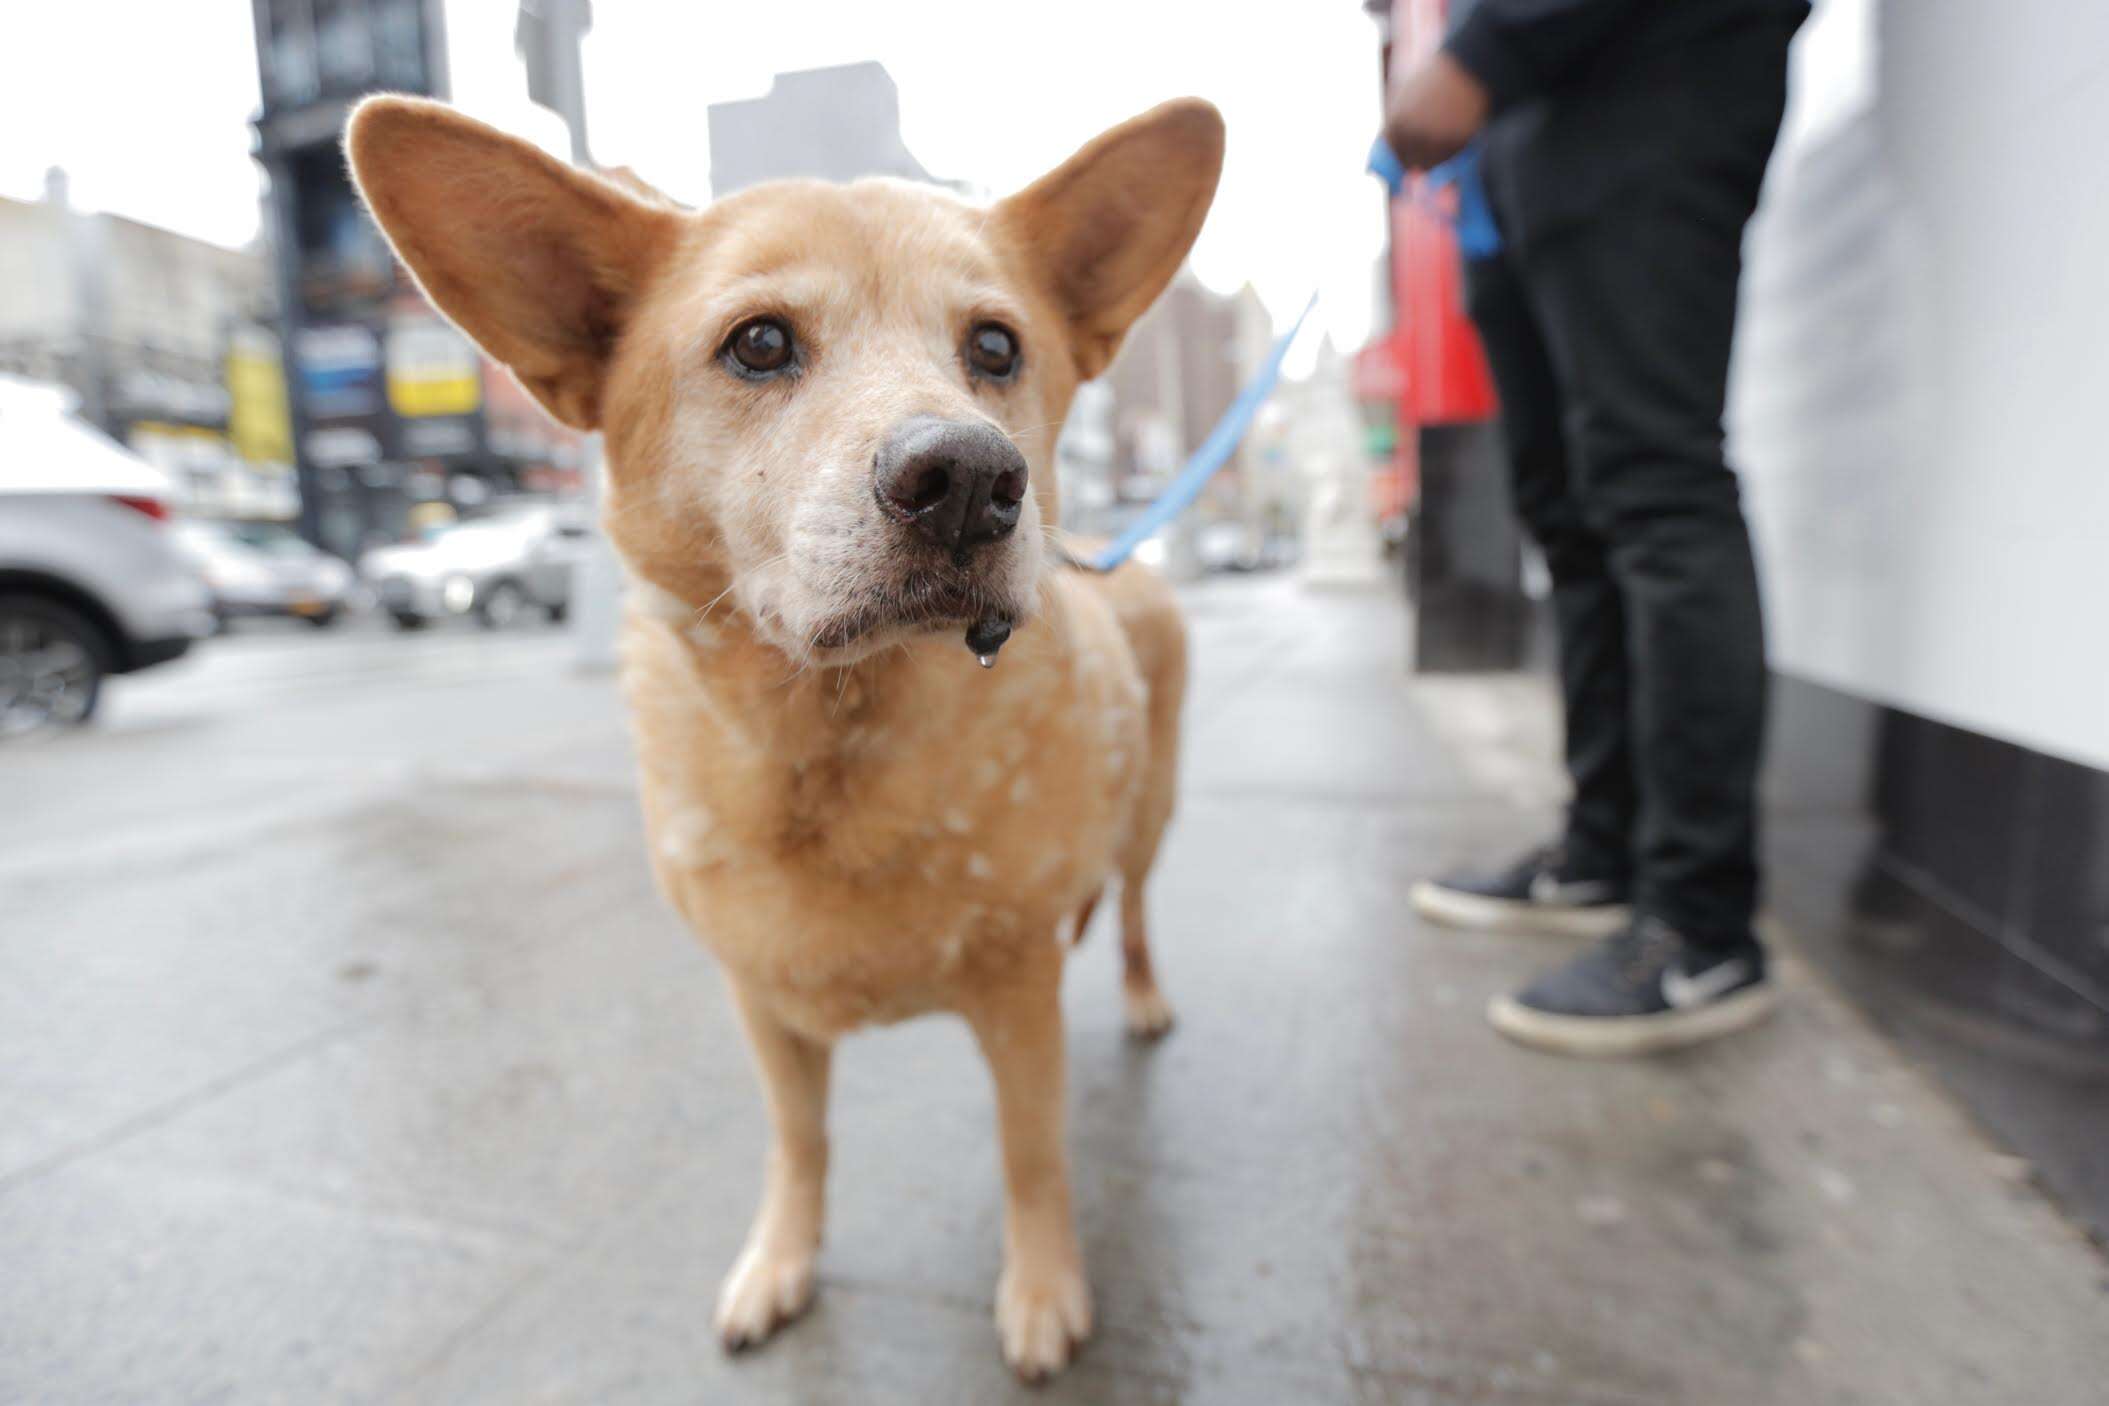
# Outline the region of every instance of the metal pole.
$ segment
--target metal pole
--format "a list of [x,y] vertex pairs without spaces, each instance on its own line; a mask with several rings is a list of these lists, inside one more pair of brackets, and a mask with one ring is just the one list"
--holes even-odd
[[[584,100],[581,44],[592,23],[589,0],[523,0],[519,33],[530,74],[530,95],[559,113],[568,126],[573,164],[593,170]],[[622,587],[621,569],[604,531],[595,532],[579,564],[571,611],[575,670],[596,673],[612,670],[616,663],[616,638]],[[588,436],[581,449],[582,467],[598,523],[605,500],[605,462],[601,436],[597,433]],[[537,73],[548,87],[545,93],[535,93]]]

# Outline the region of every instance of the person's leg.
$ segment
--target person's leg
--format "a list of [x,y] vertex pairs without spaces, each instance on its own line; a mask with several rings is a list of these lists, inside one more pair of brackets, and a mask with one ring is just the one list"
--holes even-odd
[[1736,478],[1723,460],[1721,419],[1740,265],[1741,219],[1723,220],[1716,203],[1675,201],[1665,193],[1629,202],[1533,251],[1528,283],[1567,397],[1568,439],[1585,520],[1609,546],[1608,563],[1623,603],[1631,678],[1631,731],[1640,799],[1634,904],[1695,944],[1729,946],[1749,940],[1757,884],[1755,795],[1766,685],[1758,588]]
[[1565,727],[1565,755],[1573,791],[1562,849],[1566,873],[1624,882],[1630,877],[1636,797],[1630,744],[1624,609],[1602,540],[1586,523],[1569,472],[1562,397],[1547,348],[1515,270],[1503,255],[1466,262],[1467,307],[1478,330],[1501,398],[1500,423],[1516,512],[1541,550],[1550,573]]
[[1633,923],[1578,958],[1489,1005],[1490,1022],[1511,1039],[1564,1053],[1629,1054],[1677,1047],[1727,1034],[1764,1016],[1777,996],[1751,922],[1757,894],[1755,783],[1763,730],[1766,678],[1758,587],[1736,480],[1723,459],[1723,412],[1742,244],[1784,105],[1789,23],[1756,22],[1724,31],[1712,57],[1719,93],[1698,111],[1666,99],[1662,120],[1695,124],[1662,144],[1663,166],[1569,227],[1534,230],[1519,265],[1565,400],[1571,474],[1587,526],[1604,542],[1626,619],[1631,743],[1639,798]]
[[1566,400],[1570,459],[1586,525],[1604,540],[1626,620],[1632,744],[1640,800],[1632,923],[1599,946],[1490,1004],[1488,1017],[1498,1031],[1519,1042],[1566,1054],[1631,1055],[1679,1047],[1731,1033],[1763,1017],[1777,996],[1750,922],[1756,895],[1755,788],[1766,684],[1757,582],[1735,477],[1723,461],[1721,419],[1736,294],[1742,219],[1722,220],[1718,201],[1680,206],[1660,191],[1642,195],[1533,249],[1526,274]]
[[1499,391],[1503,445],[1516,513],[1544,552],[1551,573],[1572,796],[1563,837],[1500,868],[1450,874],[1415,885],[1412,902],[1422,916],[1447,926],[1589,937],[1611,933],[1627,920],[1635,794],[1627,736],[1628,715],[1622,604],[1601,540],[1589,528],[1571,488],[1561,395],[1545,345],[1514,268],[1499,255],[1465,263],[1466,297]]

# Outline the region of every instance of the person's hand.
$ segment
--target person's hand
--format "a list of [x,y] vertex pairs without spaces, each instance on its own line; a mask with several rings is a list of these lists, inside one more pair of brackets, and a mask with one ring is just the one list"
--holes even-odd
[[1405,76],[1389,95],[1384,137],[1407,168],[1426,169],[1455,155],[1476,135],[1487,119],[1491,100],[1484,85],[1446,52],[1441,52]]

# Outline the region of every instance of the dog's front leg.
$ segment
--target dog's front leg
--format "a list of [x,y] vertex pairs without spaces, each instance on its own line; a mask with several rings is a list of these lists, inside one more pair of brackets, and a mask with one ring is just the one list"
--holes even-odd
[[733,995],[762,1076],[773,1133],[760,1205],[743,1251],[722,1284],[714,1321],[725,1348],[736,1350],[762,1342],[778,1327],[796,1318],[811,1302],[823,1220],[828,1149],[825,1121],[831,1054],[830,1046],[807,1038],[785,1026],[754,993],[732,981]]
[[997,1290],[996,1315],[1003,1355],[1019,1376],[1033,1381],[1059,1370],[1091,1329],[1091,1302],[1073,1222],[1065,1145],[1065,1054],[1059,997],[1060,957],[1050,951],[1051,962],[975,1002],[966,1013],[993,1073],[999,1116],[1006,1189],[1004,1266]]

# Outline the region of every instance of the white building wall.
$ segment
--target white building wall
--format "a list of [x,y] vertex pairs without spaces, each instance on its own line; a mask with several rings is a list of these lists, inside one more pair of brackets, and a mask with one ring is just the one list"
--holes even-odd
[[272,266],[262,253],[227,249],[132,221],[105,217],[105,241],[108,254],[108,335],[118,343],[155,347],[209,362],[222,355],[232,326],[254,316],[271,301]]
[[74,282],[66,244],[66,213],[44,203],[0,199],[0,341],[50,341],[68,336],[73,326]]
[[1765,582],[1775,667],[1838,689],[2098,767],[2109,767],[2109,5],[2066,0],[1822,0],[1796,48],[1796,94],[1761,212],[1752,227],[1730,407],[1731,451],[1743,473]]

